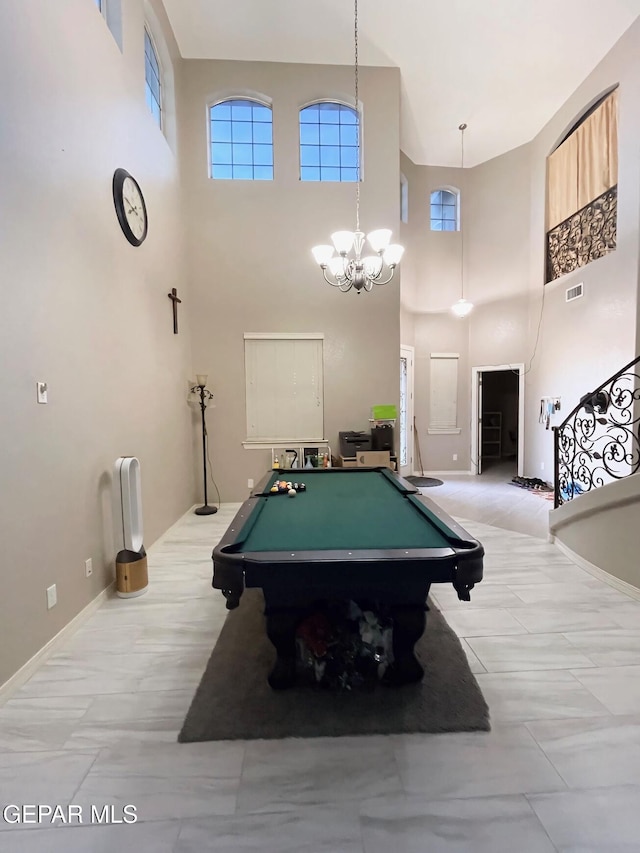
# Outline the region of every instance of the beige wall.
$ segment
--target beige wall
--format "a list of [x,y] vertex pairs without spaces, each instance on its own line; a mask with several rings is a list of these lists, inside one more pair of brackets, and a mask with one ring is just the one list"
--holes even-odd
[[[111,470],[119,454],[138,455],[142,472],[145,543],[149,545],[194,502],[192,425],[184,391],[191,365],[186,312],[182,312],[180,336],[173,336],[167,290],[176,285],[186,298],[176,155],[149,115],[144,101],[143,7],[139,0],[123,2],[123,54],[119,49],[92,1],[72,0],[62,4],[41,0],[6,0],[0,6],[0,95],[1,131],[0,255],[2,304],[0,337],[1,389],[0,585],[0,685],[112,581],[114,556],[111,509]],[[110,185],[116,166],[128,169],[141,183],[149,211],[149,237],[138,250],[128,244],[117,223]],[[36,405],[36,380],[49,384],[49,404]],[[45,588],[56,583],[59,604],[47,612]],[[85,579],[84,560],[93,558],[94,576]],[[159,22],[165,21],[161,4],[153,3]]]
[[[429,351],[460,351],[460,388],[468,390],[472,366],[525,363],[525,475],[553,480],[553,433],[537,423],[541,396],[561,396],[563,410],[553,419],[558,425],[584,394],[604,381],[638,354],[638,267],[640,196],[640,25],[639,21],[630,29],[534,141],[470,170],[417,167],[403,154],[400,167],[409,180],[409,222],[401,227],[407,250],[403,261],[402,306],[415,317],[416,353],[416,409],[421,440],[429,448],[421,454],[431,470],[469,469],[470,396],[465,392],[459,402],[460,437],[423,435],[428,419],[428,373],[425,360]],[[618,250],[544,288],[544,225],[546,157],[564,133],[600,94],[620,82]],[[454,320],[447,310],[459,295],[460,281],[461,234],[430,233],[428,219],[429,191],[443,185],[459,187],[462,192],[462,217],[464,225],[465,295],[477,306],[467,320]],[[566,304],[566,288],[584,281],[585,298]]]
[[[423,466],[429,471],[469,471],[471,467],[471,373],[472,367],[523,363],[528,349],[528,295],[530,212],[530,183],[528,153],[523,147],[473,169],[444,169],[416,166],[403,154],[400,167],[409,180],[409,222],[402,226],[402,236],[407,248],[402,267],[402,308],[414,317],[416,356],[415,387],[415,408]],[[459,352],[458,403],[458,425],[461,433],[454,435],[429,435],[429,358],[431,352]],[[461,294],[462,232],[430,232],[429,201],[431,191],[443,186],[458,187],[461,192],[461,216],[464,229],[464,295],[476,304],[473,313],[466,319],[456,318],[449,309]]]
[[[552,434],[533,422],[540,397],[546,395],[562,395],[562,411],[554,420],[559,424],[586,392],[597,386],[635,357],[638,320],[638,253],[640,226],[640,154],[638,146],[640,135],[640,23],[636,21],[558,113],[531,144],[532,182],[530,279],[532,283],[529,341],[533,350],[542,294],[541,282],[544,270],[544,245],[540,236],[544,231],[545,201],[544,192],[545,158],[574,121],[602,92],[619,82],[619,181],[617,251],[547,286],[539,342],[527,384],[528,430],[526,440],[526,459],[531,476],[552,477]],[[565,303],[565,290],[579,282],[584,282],[585,297],[569,304]],[[539,475],[541,463],[544,467],[544,475]]]
[[531,146],[522,146],[469,170],[467,183],[468,191],[462,207],[464,221],[468,222],[468,231],[465,237],[465,295],[476,305],[499,304],[523,293],[529,286],[530,253],[533,245],[530,220],[531,202]]
[[402,304],[408,310],[415,313],[447,311],[452,303],[460,298],[461,276],[461,232],[431,232],[430,227],[430,193],[434,190],[445,187],[458,188],[461,192],[464,204],[469,170],[416,166],[406,155],[401,154],[401,170],[408,180],[409,206],[408,222],[402,224],[401,236],[407,249],[402,262]]
[[401,306],[400,315],[400,336],[401,344],[407,346],[413,346],[415,338],[415,315],[405,309],[404,306]]
[[640,511],[640,474],[635,474],[622,480],[611,482],[602,487],[582,495],[579,499],[569,501],[550,513],[550,531],[559,543],[563,544],[581,558],[627,583],[640,589],[640,566],[637,555],[637,521]]
[[[469,470],[469,422],[468,418],[470,390],[468,364],[469,339],[467,323],[459,320],[448,312],[441,314],[429,314],[417,315],[415,321],[415,377],[414,410],[422,463],[424,471],[460,471]],[[429,434],[430,366],[431,353],[459,353],[458,394],[458,425],[460,433],[451,435]],[[418,459],[414,453],[414,464]],[[455,453],[458,459],[452,460]]]
[[[270,463],[269,451],[245,450],[244,332],[324,332],[325,435],[337,452],[337,436],[340,429],[367,429],[372,404],[399,402],[400,299],[398,281],[364,294],[343,294],[326,284],[311,255],[311,246],[328,241],[333,230],[355,227],[355,184],[300,182],[298,170],[298,108],[318,98],[349,99],[353,76],[350,68],[268,63],[194,61],[186,63],[182,81],[180,118],[185,219],[189,237],[188,248],[191,301],[189,307],[193,336],[194,368],[210,375],[216,406],[208,420],[213,468],[223,501],[235,501],[247,495],[247,478],[260,478]],[[361,191],[361,225],[364,232],[387,226],[398,236],[399,133],[399,70],[363,68],[359,79],[363,111],[364,179]],[[274,181],[216,181],[209,179],[206,128],[207,104],[226,96],[255,94],[273,99]]]

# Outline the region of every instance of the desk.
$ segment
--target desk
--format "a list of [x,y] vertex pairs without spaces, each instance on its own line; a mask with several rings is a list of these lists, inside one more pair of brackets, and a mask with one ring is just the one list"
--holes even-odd
[[[421,680],[424,671],[412,652],[425,627],[426,598],[432,583],[452,583],[460,599],[469,600],[472,587],[482,579],[484,551],[481,544],[429,499],[418,494],[411,484],[387,468],[330,468],[269,472],[246,500],[213,553],[213,588],[223,590],[229,610],[238,606],[244,587],[262,587],[265,599],[266,631],[277,652],[276,664],[268,679],[272,688],[281,689],[295,682],[295,630],[315,601],[330,598],[345,598],[384,608],[394,621],[393,638],[394,662],[384,678],[398,684]],[[269,489],[276,478],[304,481],[307,490],[292,498],[284,494],[269,494]]]

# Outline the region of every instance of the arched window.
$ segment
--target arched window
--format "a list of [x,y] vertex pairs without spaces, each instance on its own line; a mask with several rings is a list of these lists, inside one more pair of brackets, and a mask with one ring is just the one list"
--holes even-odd
[[211,178],[223,179],[273,180],[272,108],[256,100],[246,99],[229,99],[216,104],[210,108],[210,140]]
[[458,212],[459,204],[459,193],[451,190],[439,189],[431,193],[430,202],[430,227],[432,231],[457,231],[460,229]]
[[312,104],[300,110],[300,179],[304,181],[358,181],[360,148],[358,112],[351,107],[335,102],[323,102]]
[[145,45],[145,87],[146,101],[151,113],[159,127],[162,127],[162,98],[161,75],[160,67],[157,53],[148,29],[145,27],[144,37]]

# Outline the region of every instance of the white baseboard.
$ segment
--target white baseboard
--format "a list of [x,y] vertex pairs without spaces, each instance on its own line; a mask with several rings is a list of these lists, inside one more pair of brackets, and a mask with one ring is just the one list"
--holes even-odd
[[39,667],[45,661],[74,634],[101,605],[105,600],[113,595],[115,582],[106,588],[84,608],[12,676],[4,684],[0,685],[0,707],[10,699],[31,677]]
[[588,561],[580,555],[575,552],[555,537],[554,544],[559,550],[573,562],[593,576],[612,587],[637,600],[640,600],[640,589],[614,576]]
[[[115,580],[85,607],[44,646],[12,676],[5,683],[0,685],[0,707],[10,699],[35,672],[41,664],[45,661],[84,624],[91,615],[99,608],[103,601],[115,594]],[[194,504],[149,546],[149,551],[158,546],[186,516],[191,515],[199,504]]]
[[436,471],[426,471],[423,473],[414,471],[413,475],[418,477],[423,476],[428,477],[439,476],[466,475],[471,475],[474,473],[469,470],[464,470],[456,469],[458,470]]

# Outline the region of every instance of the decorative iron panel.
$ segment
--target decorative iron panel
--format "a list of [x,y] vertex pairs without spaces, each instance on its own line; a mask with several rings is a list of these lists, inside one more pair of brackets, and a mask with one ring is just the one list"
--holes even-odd
[[548,232],[547,237],[547,250],[546,279],[548,283],[605,255],[616,249],[617,221],[617,186],[614,186],[598,198]]
[[554,428],[555,452],[555,507],[559,506],[583,493],[640,471],[640,356],[595,391],[586,394],[561,426]]

